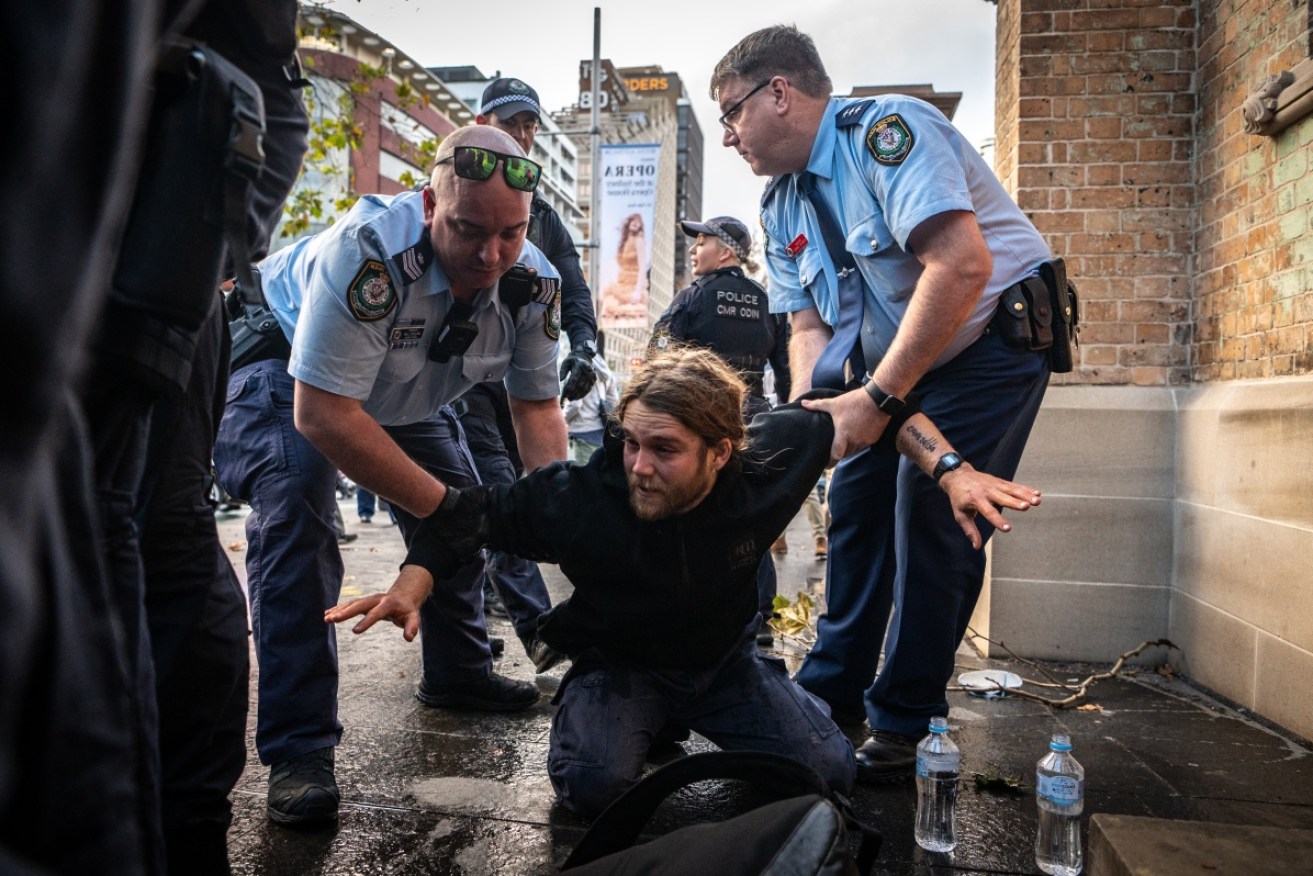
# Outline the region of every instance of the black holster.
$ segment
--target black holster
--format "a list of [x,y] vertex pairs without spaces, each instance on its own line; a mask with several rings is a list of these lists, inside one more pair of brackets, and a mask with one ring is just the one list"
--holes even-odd
[[260,287],[260,274],[253,270],[250,283],[256,288],[250,290],[245,282],[239,281],[235,286],[227,301],[232,348],[230,361],[232,371],[253,363],[269,359],[289,359],[291,347],[276,318],[269,308]]
[[1073,369],[1072,344],[1076,338],[1078,317],[1076,289],[1066,278],[1064,261],[1059,258],[1042,264],[1038,276],[1027,278],[1006,289],[1000,298],[995,315],[990,324],[990,330],[997,333],[1008,346],[1047,352],[1052,373],[1067,373]]

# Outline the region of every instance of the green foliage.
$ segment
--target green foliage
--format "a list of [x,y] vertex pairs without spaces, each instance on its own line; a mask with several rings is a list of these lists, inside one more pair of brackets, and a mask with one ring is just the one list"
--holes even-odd
[[[353,206],[361,194],[356,187],[351,157],[362,149],[365,131],[359,120],[362,96],[372,93],[386,94],[385,83],[391,81],[386,68],[361,62],[349,82],[339,82],[341,91],[315,87],[305,93],[304,102],[310,119],[307,150],[297,183],[284,207],[283,237],[296,237],[309,231],[313,225],[329,224]],[[439,141],[436,137],[416,145],[402,137],[400,149],[403,158],[421,168],[432,167]],[[430,104],[427,95],[418,95],[413,85],[404,80],[393,84],[393,102],[403,109]],[[341,187],[345,194],[330,196],[324,188],[309,183],[313,177],[335,190]],[[399,182],[409,187],[419,180],[414,173],[405,172]],[[314,56],[303,55],[302,62],[307,71],[315,67]]]

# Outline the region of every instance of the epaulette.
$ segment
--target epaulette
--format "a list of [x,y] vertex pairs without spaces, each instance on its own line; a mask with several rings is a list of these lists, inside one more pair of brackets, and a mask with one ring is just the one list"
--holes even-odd
[[866,99],[846,106],[835,116],[835,124],[837,128],[845,128],[859,124],[867,109],[874,103],[874,99]]
[[403,285],[410,285],[419,279],[433,260],[432,242],[426,226],[420,240],[400,253],[391,257],[389,261],[396,275],[403,277]]

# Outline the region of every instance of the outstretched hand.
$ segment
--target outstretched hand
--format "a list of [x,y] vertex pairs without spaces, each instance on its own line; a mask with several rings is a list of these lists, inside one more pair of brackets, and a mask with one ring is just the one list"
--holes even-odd
[[381,620],[389,620],[403,630],[403,637],[407,642],[414,641],[419,632],[420,623],[419,608],[432,590],[433,578],[424,568],[414,565],[405,565],[393,585],[386,594],[377,593],[344,602],[326,611],[324,617],[326,623],[338,623],[364,614],[363,619],[352,628],[352,633],[361,634]]
[[1041,491],[976,470],[967,463],[945,475],[940,479],[940,486],[948,494],[954,518],[975,549],[980,549],[984,542],[974,520],[978,514],[1001,532],[1010,532],[1011,526],[1001,514],[1000,508],[1008,508],[1018,511],[1024,511],[1041,503]]

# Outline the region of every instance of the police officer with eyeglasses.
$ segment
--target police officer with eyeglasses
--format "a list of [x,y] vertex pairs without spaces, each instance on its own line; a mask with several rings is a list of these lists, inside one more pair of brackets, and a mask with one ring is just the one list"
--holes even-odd
[[[526,239],[531,197],[541,171],[509,136],[488,127],[469,127],[443,139],[429,187],[391,197],[366,195],[328,231],[298,241],[258,265],[263,294],[292,349],[279,357],[245,362],[233,372],[214,456],[219,478],[228,492],[249,502],[247,567],[260,678],[256,744],[262,762],[272,765],[267,809],[274,823],[298,826],[334,820],[339,806],[333,755],[343,730],[337,715],[337,659],[334,633],[322,613],[339,599],[343,568],[332,524],[336,470],[392,503],[406,538],[439,505],[444,483],[475,484],[478,479],[450,404],[478,381],[505,380],[524,462],[532,469],[566,457],[566,432],[557,397],[559,309],[556,271]],[[423,673],[417,696],[426,706],[501,711],[528,709],[538,700],[537,687],[493,673],[478,581],[481,563],[471,562],[437,586],[424,608]]]

